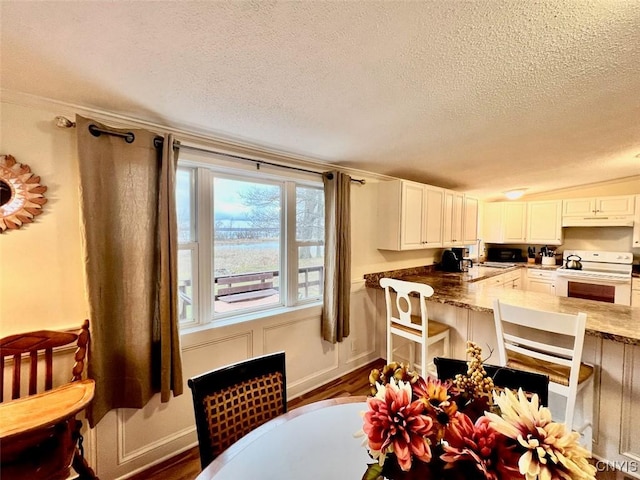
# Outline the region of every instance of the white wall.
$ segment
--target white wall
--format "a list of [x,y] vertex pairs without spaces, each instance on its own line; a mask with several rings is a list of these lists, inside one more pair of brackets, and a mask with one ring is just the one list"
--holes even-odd
[[54,126],[52,113],[2,102],[0,121],[0,154],[12,154],[19,163],[28,164],[48,189],[45,195],[48,200],[35,222],[19,230],[6,232],[0,236],[0,334],[4,336],[12,333],[43,328],[79,328],[88,311],[85,296],[79,215],[78,167],[76,158],[75,135],[70,131],[61,131]]

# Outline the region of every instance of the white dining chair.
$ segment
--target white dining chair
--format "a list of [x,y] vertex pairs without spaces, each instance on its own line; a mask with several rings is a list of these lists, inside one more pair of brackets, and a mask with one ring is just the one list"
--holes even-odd
[[[573,429],[583,434],[582,442],[586,448],[591,449],[594,387],[594,366],[581,362],[586,324],[586,313],[568,314],[543,311],[506,304],[496,299],[493,306],[495,323],[498,339],[499,365],[532,372],[549,375],[549,391],[565,398],[566,403],[563,421],[569,429]],[[579,394],[582,401],[582,425],[576,425],[576,402]]]
[[[433,295],[434,291],[432,287],[426,284],[411,282],[388,278],[381,278],[380,285],[385,291],[387,326],[387,363],[393,362],[395,352],[393,336],[399,336],[409,340],[409,364],[412,369],[416,370],[416,344],[420,349],[420,373],[424,376],[429,374],[428,366],[433,366],[433,355],[429,355],[429,347],[438,342],[443,342],[443,348],[442,355],[447,358],[450,354],[450,328],[445,324],[428,319],[426,299]],[[410,294],[416,294],[418,303],[418,313],[413,311]],[[435,375],[435,369],[431,375]]]

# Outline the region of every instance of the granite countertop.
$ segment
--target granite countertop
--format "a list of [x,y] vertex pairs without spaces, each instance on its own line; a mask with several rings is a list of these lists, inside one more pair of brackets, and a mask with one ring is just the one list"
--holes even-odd
[[573,314],[584,311],[587,315],[587,334],[629,344],[640,345],[640,308],[631,307],[581,299],[561,297],[542,293],[512,289],[506,289],[477,284],[477,281],[521,268],[545,268],[553,271],[556,267],[544,267],[529,264],[515,266],[507,269],[483,267],[488,271],[483,271],[482,267],[475,272],[465,273],[453,273],[437,271],[433,266],[419,267],[365,275],[365,286],[372,288],[379,288],[379,279],[385,277],[401,278],[403,280],[429,284],[436,291],[427,301],[440,303],[477,311],[493,313],[493,301],[497,298],[506,303],[542,310]]

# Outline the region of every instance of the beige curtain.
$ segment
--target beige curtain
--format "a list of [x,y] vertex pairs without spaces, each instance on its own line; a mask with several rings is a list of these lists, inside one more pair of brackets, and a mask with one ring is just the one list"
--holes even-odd
[[323,175],[325,198],[325,261],[324,300],[321,325],[323,339],[332,343],[340,342],[349,335],[349,325],[351,270],[351,239],[350,216],[350,176],[334,170]]
[[105,134],[95,137],[88,130],[89,125],[112,129],[92,120],[77,116],[78,146],[87,285],[92,333],[91,355],[88,361],[88,373],[96,382],[96,393],[88,413],[89,424],[94,427],[108,411],[114,408],[142,408],[156,392],[161,392],[161,401],[168,401],[171,393],[179,396],[183,388],[176,305],[177,277],[177,256],[176,219],[174,189],[177,149],[173,149],[173,138],[166,136],[162,150],[154,147],[155,134],[142,130],[118,130],[135,134],[134,143],[127,143],[123,138]]

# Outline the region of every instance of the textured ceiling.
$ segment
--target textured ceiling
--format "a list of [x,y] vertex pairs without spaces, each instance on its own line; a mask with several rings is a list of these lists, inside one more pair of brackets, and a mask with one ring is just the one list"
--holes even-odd
[[23,92],[129,116],[224,139],[232,139],[336,164],[463,190],[485,197],[516,187],[528,187],[532,193],[640,174],[640,65],[640,2],[635,0],[547,1],[314,2],[198,1],[148,2],[144,1],[30,2],[1,0],[1,85],[4,90]]

